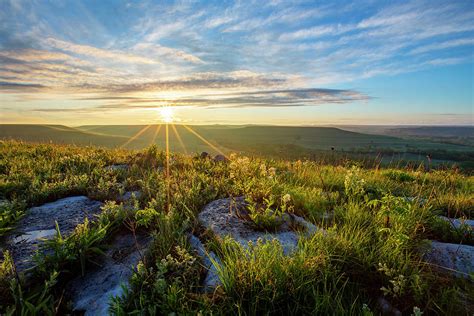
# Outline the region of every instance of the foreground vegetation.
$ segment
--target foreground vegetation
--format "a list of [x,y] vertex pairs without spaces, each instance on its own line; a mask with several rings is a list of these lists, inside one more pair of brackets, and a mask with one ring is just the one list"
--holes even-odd
[[[146,256],[137,267],[124,296],[111,300],[111,312],[120,315],[132,313],[146,315],[175,313],[180,314],[350,314],[371,315],[380,313],[377,301],[381,296],[405,314],[470,314],[474,309],[472,279],[458,279],[422,261],[420,252],[429,239],[474,245],[474,235],[466,226],[456,229],[436,216],[441,215],[460,218],[472,218],[474,214],[474,177],[460,173],[457,169],[425,171],[424,166],[408,169],[367,169],[348,161],[300,161],[271,160],[233,155],[225,163],[172,153],[169,184],[164,174],[166,155],[154,146],[141,151],[33,144],[8,141],[0,144],[0,211],[0,235],[6,237],[29,207],[73,195],[84,195],[107,202],[96,221],[82,223],[70,237],[59,234],[43,246],[50,251],[36,254],[36,267],[26,276],[17,272],[9,251],[3,250],[0,272],[0,314],[62,314],[70,308],[63,290],[65,284],[78,273],[86,274],[104,253],[111,236],[126,229],[151,235],[155,238]],[[284,211],[296,213],[326,230],[310,237],[301,239],[297,251],[285,256],[278,242],[262,243],[243,248],[230,239],[221,240],[199,226],[195,217],[208,202],[230,196],[245,196],[252,206],[251,217],[259,229],[270,229],[278,220],[273,217]],[[200,260],[191,249],[186,236],[190,233],[200,236],[208,249],[216,252],[223,262],[218,271],[223,285],[211,294],[200,293],[200,282],[204,273]],[[114,202],[124,191],[141,191],[140,197],[125,203]],[[114,164],[129,164],[129,169],[111,169],[105,167]],[[168,206],[166,190],[169,185],[171,200]]]

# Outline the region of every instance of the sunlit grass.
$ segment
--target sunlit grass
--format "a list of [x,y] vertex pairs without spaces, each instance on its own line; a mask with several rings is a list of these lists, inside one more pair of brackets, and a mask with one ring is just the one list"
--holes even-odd
[[[448,226],[440,227],[436,216],[458,207],[460,214],[468,214],[473,178],[453,171],[391,170],[362,169],[311,161],[279,161],[230,155],[228,164],[158,149],[156,145],[140,152],[51,145],[35,145],[13,142],[5,142],[0,145],[0,192],[3,198],[16,201],[16,211],[23,213],[28,207],[71,195],[84,194],[103,200],[114,200],[118,192],[137,190],[143,193],[139,199],[129,204],[107,203],[98,221],[82,225],[73,236],[50,242],[49,257],[39,254],[40,270],[35,270],[37,287],[31,288],[24,281],[15,285],[13,293],[9,283],[14,277],[8,261],[2,265],[0,291],[5,299],[0,304],[0,313],[13,305],[21,312],[21,304],[14,303],[20,292],[32,305],[43,304],[45,310],[68,312],[67,302],[62,301],[62,286],[75,274],[87,273],[101,255],[96,249],[107,249],[110,237],[132,225],[156,237],[145,262],[141,263],[131,281],[131,287],[125,296],[114,301],[114,312],[121,314],[196,314],[199,310],[204,314],[366,314],[369,309],[378,315],[377,299],[383,296],[404,313],[411,314],[415,305],[427,314],[465,314],[470,305],[462,299],[471,295],[469,283],[446,276],[422,262],[418,251],[426,238],[473,244],[464,234],[455,232]],[[203,231],[194,218],[206,204],[218,198],[245,195],[258,202],[273,195],[278,208],[287,193],[291,198],[291,211],[319,225],[324,225],[326,232],[302,240],[296,252],[289,256],[284,256],[279,245],[274,243],[257,245],[250,249],[244,249],[229,240],[222,241]],[[224,263],[219,272],[224,286],[213,295],[201,294],[199,290],[202,267],[186,241],[189,232],[200,234],[208,250],[214,250]],[[130,168],[120,171],[107,170],[103,167],[115,163],[126,163]],[[16,218],[2,217],[1,227],[15,227]],[[423,197],[424,203],[408,200],[404,197]],[[335,215],[327,221],[320,217],[329,212]],[[45,290],[45,301],[36,300]],[[455,201],[464,196],[461,204]]]

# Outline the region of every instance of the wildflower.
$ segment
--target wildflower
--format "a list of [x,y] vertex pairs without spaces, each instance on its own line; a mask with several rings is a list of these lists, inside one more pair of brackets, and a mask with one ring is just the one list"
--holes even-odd
[[289,194],[285,194],[282,198],[282,200],[285,204],[291,201],[291,195]]
[[274,167],[270,167],[268,170],[268,174],[269,178],[273,178],[276,174],[276,168]]

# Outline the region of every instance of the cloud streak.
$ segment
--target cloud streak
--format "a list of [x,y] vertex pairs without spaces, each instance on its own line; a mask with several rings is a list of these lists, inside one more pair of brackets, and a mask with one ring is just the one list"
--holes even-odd
[[[370,97],[362,93],[352,90],[330,89],[290,89],[221,94],[190,96],[183,96],[179,98],[139,98],[131,96],[113,97],[93,97],[83,98],[80,100],[97,101],[109,101],[106,104],[83,108],[67,109],[71,112],[91,112],[107,110],[132,110],[155,109],[163,105],[182,106],[206,108],[222,107],[229,108],[264,107],[286,107],[317,106],[325,104],[343,104],[357,101],[364,102],[370,100]],[[33,111],[40,112],[61,112],[63,109],[53,108],[38,108]]]

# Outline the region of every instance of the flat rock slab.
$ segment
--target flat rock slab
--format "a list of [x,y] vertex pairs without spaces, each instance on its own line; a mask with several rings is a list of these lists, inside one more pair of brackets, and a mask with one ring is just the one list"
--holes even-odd
[[[235,215],[235,208],[245,208],[245,202],[243,197],[233,199],[229,198],[214,201],[205,206],[202,212],[198,215],[198,219],[201,225],[208,229],[212,230],[217,236],[221,237],[229,236],[243,246],[248,247],[249,242],[255,243],[260,239],[264,241],[269,241],[276,239],[281,245],[285,254],[289,254],[296,248],[299,238],[298,234],[290,229],[288,223],[283,224],[281,230],[276,232],[264,232],[255,230],[249,222]],[[291,216],[293,223],[303,228],[307,234],[312,234],[317,231],[317,227],[300,217],[295,216]]]
[[136,241],[133,235],[130,233],[116,236],[107,252],[105,257],[100,266],[88,272],[82,277],[78,277],[71,281],[67,286],[67,292],[72,302],[73,311],[83,313],[86,315],[107,315],[111,297],[120,296],[123,294],[123,290],[122,285],[127,286],[128,281],[132,274],[138,263],[143,257],[151,241],[151,238],[143,235],[137,236]]
[[17,268],[20,272],[34,266],[32,258],[42,240],[54,237],[56,233],[56,220],[62,235],[66,235],[71,233],[77,225],[83,223],[86,218],[92,220],[101,210],[102,202],[91,200],[85,196],[76,196],[62,199],[36,207],[31,208],[27,211],[27,215],[19,222],[15,231],[7,240],[7,248],[10,249]]
[[432,241],[431,244],[431,248],[425,253],[424,257],[426,261],[449,271],[459,277],[464,277],[468,278],[470,274],[474,272],[474,246],[455,244]]

